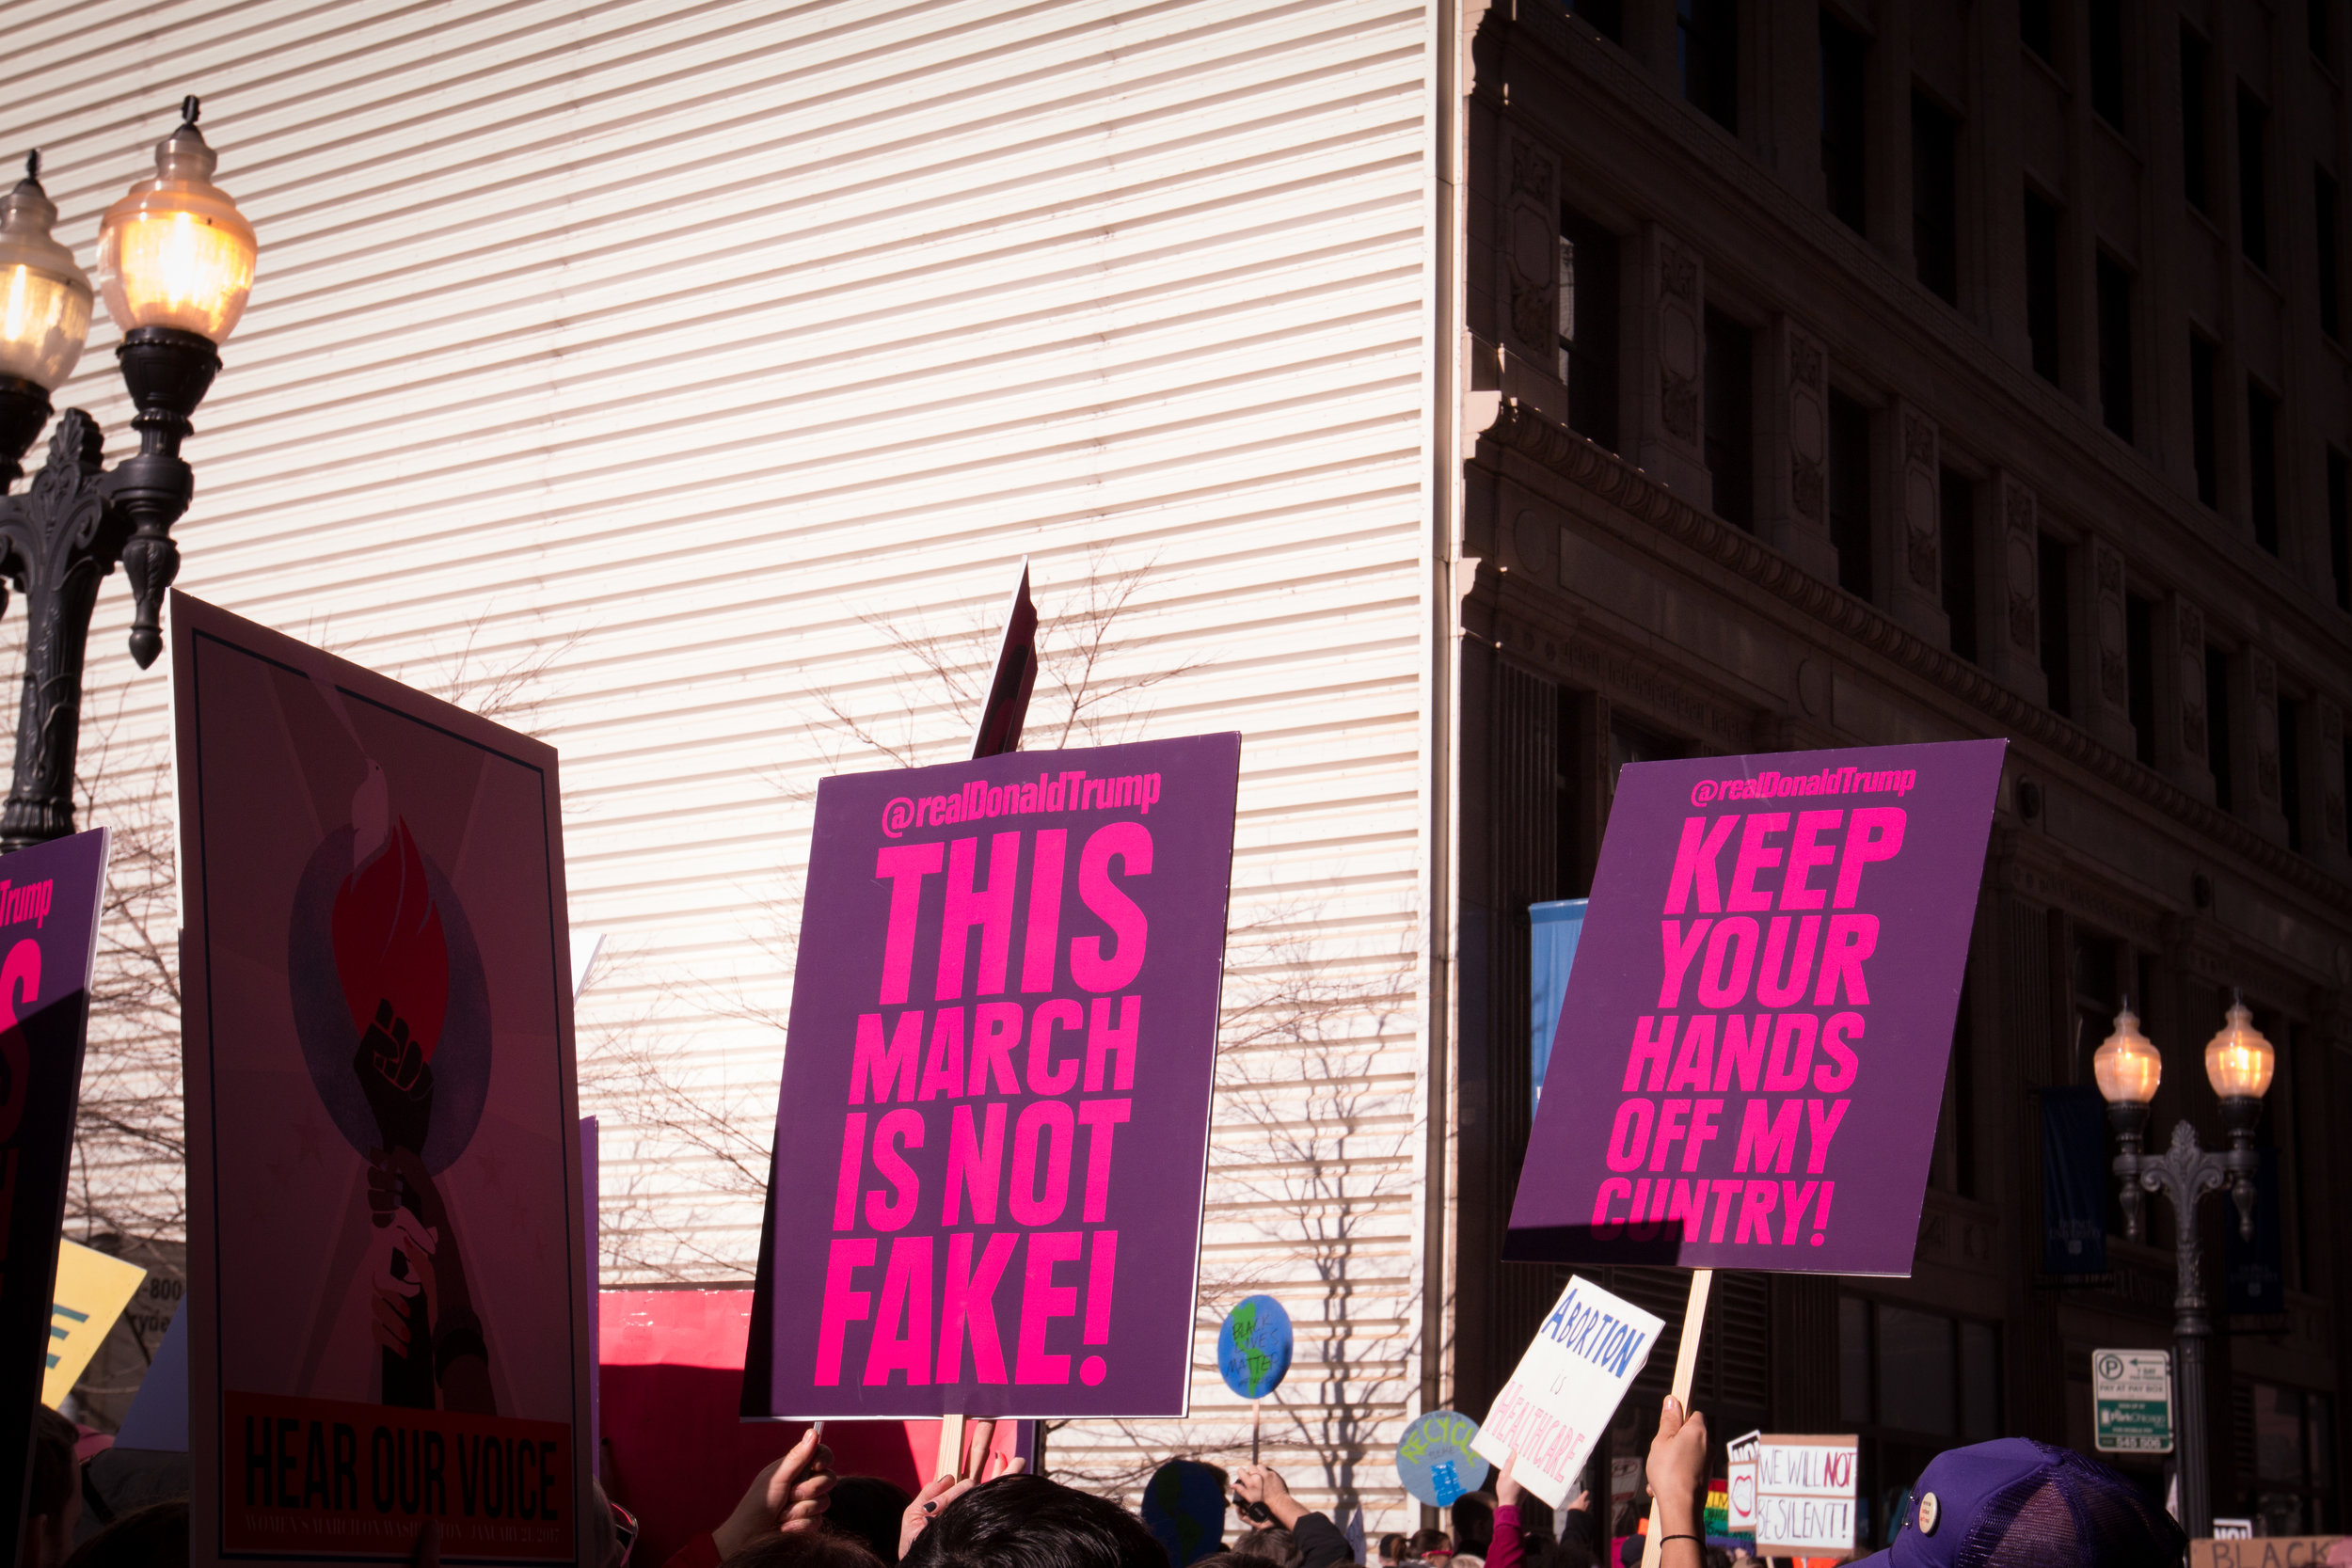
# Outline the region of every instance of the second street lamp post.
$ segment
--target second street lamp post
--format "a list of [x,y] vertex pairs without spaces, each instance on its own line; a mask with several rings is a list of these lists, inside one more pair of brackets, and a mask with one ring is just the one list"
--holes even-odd
[[[156,170],[107,211],[101,225],[98,292],[122,337],[116,355],[135,406],[139,451],[105,472],[101,430],[86,412],[70,408],[56,422],[43,467],[24,493],[0,499],[0,572],[25,602],[24,664],[11,788],[0,816],[0,852],[71,833],[82,680],[88,627],[100,582],[120,562],[134,592],[131,654],[143,669],[161,653],[161,603],[180,563],[169,530],[190,503],[194,477],[179,448],[220,363],[217,347],[235,326],[250,292],[258,244],[231,199],[209,182],[216,161],[197,127],[198,99],[185,99],[182,124],[156,148]],[[0,491],[22,475],[21,458],[50,416],[49,394],[77,362],[89,324],[92,287],[72,255],[49,234],[57,212],[40,184],[37,152],[24,178],[0,204]]]
[[2228,1185],[2236,1208],[2241,1236],[2251,1238],[2259,1158],[2252,1142],[2261,1104],[2274,1073],[2275,1053],[2239,997],[2204,1052],[2207,1076],[2217,1096],[2232,1147],[2224,1153],[2204,1151],[2186,1118],[2175,1124],[2165,1154],[2145,1155],[2141,1143],[2162,1070],[2161,1056],[2127,1006],[2117,1015],[2115,1032],[2096,1050],[2093,1072],[2121,1150],[2113,1162],[2128,1235],[2137,1242],[2142,1235],[2143,1193],[2163,1195],[2172,1205],[2176,1230],[2175,1363],[2177,1453],[2182,1524],[2192,1540],[2211,1534],[2210,1478],[2206,1454],[2206,1344],[2213,1331],[2203,1287],[2199,1210],[2202,1196]]

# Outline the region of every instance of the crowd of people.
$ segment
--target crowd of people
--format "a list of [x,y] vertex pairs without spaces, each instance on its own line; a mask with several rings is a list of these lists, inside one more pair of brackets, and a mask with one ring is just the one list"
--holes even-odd
[[[837,1475],[815,1427],[755,1477],[732,1513],[658,1564],[636,1561],[634,1520],[597,1493],[584,1568],[1171,1568],[1166,1548],[1140,1518],[1106,1499],[1026,1471],[1023,1459],[991,1461],[989,1422],[975,1422],[971,1449],[991,1475],[943,1473],[913,1496],[883,1478]],[[2013,1437],[1950,1450],[1931,1463],[1913,1490],[1893,1545],[1865,1560],[1874,1568],[2180,1568],[2187,1544],[2178,1526],[2121,1475],[2074,1451]],[[1370,1568],[1597,1568],[1606,1559],[1598,1522],[1581,1496],[1559,1515],[1529,1499],[1506,1463],[1491,1494],[1467,1495],[1449,1513],[1453,1528],[1386,1536]],[[27,1496],[26,1568],[179,1568],[189,1560],[186,1500],[159,1502],[121,1514],[73,1545],[83,1496],[72,1423],[43,1410]],[[1232,1497],[1252,1528],[1191,1568],[1339,1568],[1357,1560],[1349,1540],[1327,1515],[1302,1505],[1274,1469],[1254,1464],[1232,1477]],[[1666,1400],[1645,1465],[1661,1568],[1720,1568],[1735,1560],[1708,1543],[1702,1518],[1709,1446],[1704,1416]],[[438,1529],[428,1522],[413,1549],[418,1568],[439,1568]],[[1635,1534],[1619,1546],[1618,1568],[1640,1561],[1644,1540]]]

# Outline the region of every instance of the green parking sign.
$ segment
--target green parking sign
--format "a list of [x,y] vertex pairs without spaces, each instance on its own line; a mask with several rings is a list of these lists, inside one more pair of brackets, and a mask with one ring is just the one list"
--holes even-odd
[[2094,1448],[2106,1452],[2169,1453],[2173,1448],[2170,1394],[2170,1359],[2168,1352],[2140,1350],[2095,1350],[2092,1358],[2094,1403]]

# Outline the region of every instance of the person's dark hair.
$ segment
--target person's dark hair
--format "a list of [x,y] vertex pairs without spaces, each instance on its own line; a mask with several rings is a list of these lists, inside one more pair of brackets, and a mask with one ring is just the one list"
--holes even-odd
[[189,1521],[187,1501],[183,1498],[152,1504],[126,1513],[81,1544],[66,1560],[61,1568],[179,1568],[189,1561]]
[[1378,1555],[1385,1562],[1401,1562],[1406,1555],[1406,1539],[1402,1533],[1391,1532],[1381,1536],[1377,1548]]
[[1449,1517],[1457,1551],[1484,1556],[1487,1555],[1494,1532],[1493,1514],[1496,1500],[1484,1491],[1462,1494],[1450,1507]]
[[863,1544],[884,1562],[896,1562],[902,1517],[914,1499],[913,1495],[888,1479],[868,1475],[842,1476],[829,1494],[823,1522],[827,1530]]
[[976,1486],[931,1519],[902,1560],[910,1568],[1170,1568],[1166,1551],[1140,1521],[1109,1502],[1041,1477],[1018,1473]]
[[882,1568],[882,1560],[859,1540],[823,1530],[796,1530],[764,1539],[726,1559],[721,1568]]
[[1424,1528],[1415,1532],[1411,1537],[1408,1545],[1409,1555],[1424,1557],[1432,1550],[1451,1551],[1453,1544],[1445,1531],[1433,1528]]
[[36,1406],[27,1513],[34,1517],[57,1517],[65,1509],[76,1491],[78,1476],[75,1451],[80,1434],[75,1425],[48,1406]]
[[1291,1529],[1278,1526],[1266,1526],[1251,1529],[1236,1541],[1232,1550],[1234,1556],[1253,1564],[1271,1563],[1279,1568],[1296,1568],[1301,1557]]

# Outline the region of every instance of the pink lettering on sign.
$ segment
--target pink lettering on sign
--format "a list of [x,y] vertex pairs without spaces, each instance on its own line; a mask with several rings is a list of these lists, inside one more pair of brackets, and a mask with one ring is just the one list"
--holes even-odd
[[1909,1268],[2002,754],[2001,742],[1965,742],[1624,765],[1556,1018],[1549,1077],[1523,1164],[1504,1256],[1537,1260],[1901,1274]]
[[[1240,737],[1231,735],[1063,753],[1013,752],[940,768],[829,777],[819,785],[778,1114],[759,1322],[769,1337],[750,1407],[784,1418],[1181,1415],[1190,1398],[1192,1331]],[[1733,1125],[1694,1111],[1685,1117],[1673,1155]]]

